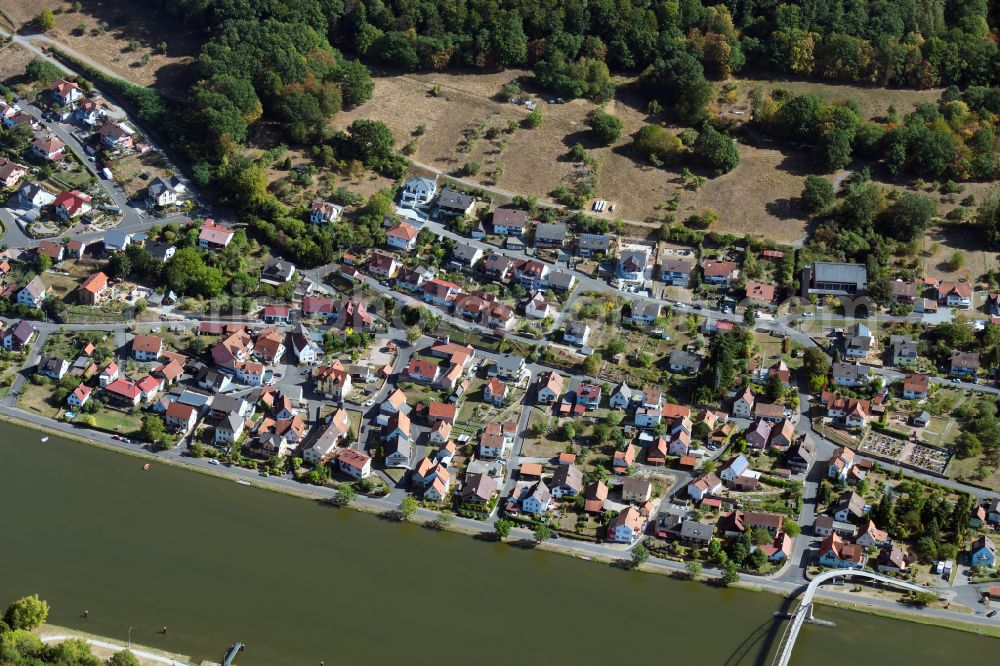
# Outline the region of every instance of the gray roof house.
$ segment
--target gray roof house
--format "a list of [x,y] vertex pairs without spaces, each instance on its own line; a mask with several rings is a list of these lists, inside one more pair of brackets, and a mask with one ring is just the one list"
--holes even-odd
[[576,282],[576,276],[558,269],[549,273],[547,277],[548,286],[554,290],[559,291],[568,291],[572,289]]
[[628,323],[639,324],[652,324],[660,315],[661,307],[658,302],[650,300],[640,300],[630,303],[630,315],[624,320]]
[[574,465],[564,465],[559,466],[554,473],[550,482],[552,495],[557,498],[568,496],[576,496],[583,490],[583,475],[581,470]]
[[577,252],[580,256],[589,257],[596,253],[606,253],[610,250],[611,241],[611,237],[602,234],[582,233],[577,239]]
[[150,241],[145,244],[144,249],[150,253],[154,258],[161,262],[165,262],[174,256],[177,247],[169,243],[154,241]]
[[296,274],[296,268],[292,263],[279,259],[271,259],[265,265],[262,270],[261,281],[275,284],[288,282]]
[[465,243],[456,243],[451,252],[451,263],[460,267],[471,268],[482,259],[484,253],[481,248]]
[[683,350],[675,350],[670,354],[669,361],[669,365],[670,369],[676,372],[694,373],[700,370],[702,361],[702,357],[697,354]]
[[497,360],[495,366],[496,374],[502,378],[519,379],[525,368],[525,358],[512,354],[505,354]]
[[542,223],[537,225],[535,232],[535,247],[561,247],[565,241],[567,236],[567,227],[565,223]]
[[445,214],[454,215],[467,215],[471,213],[475,205],[475,198],[465,193],[449,188],[442,190],[438,198],[437,205],[438,209]]
[[407,181],[401,191],[400,196],[400,203],[402,207],[412,207],[424,205],[430,202],[434,197],[437,192],[437,185],[435,180],[421,177],[416,177]]

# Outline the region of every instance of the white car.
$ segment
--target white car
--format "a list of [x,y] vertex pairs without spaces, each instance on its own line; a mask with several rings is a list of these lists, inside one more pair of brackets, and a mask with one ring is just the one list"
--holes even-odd
[[217,466],[221,464],[217,459],[210,459],[209,462],[210,465],[215,465]]

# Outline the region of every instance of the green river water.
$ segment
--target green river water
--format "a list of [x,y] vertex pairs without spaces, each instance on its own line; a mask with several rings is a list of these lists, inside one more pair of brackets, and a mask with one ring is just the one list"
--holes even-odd
[[[333,508],[162,465],[142,472],[142,460],[55,438],[43,444],[36,432],[0,423],[0,495],[3,511],[0,551],[0,603],[34,592],[51,602],[50,622],[125,641],[130,626],[136,643],[218,661],[227,646],[238,639],[249,645],[239,664],[434,664],[576,664],[690,662],[702,666],[768,664],[784,625],[771,617],[785,601],[774,594],[718,589],[647,574],[629,573],[601,564],[387,522],[367,514]],[[838,623],[835,629],[805,626],[792,663],[821,666],[845,663],[931,665],[960,661],[992,663],[1000,644],[990,638],[822,607],[816,615]]]

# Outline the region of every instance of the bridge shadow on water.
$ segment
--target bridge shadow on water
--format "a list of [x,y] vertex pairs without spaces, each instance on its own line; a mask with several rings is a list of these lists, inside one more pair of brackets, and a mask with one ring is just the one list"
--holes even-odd
[[784,598],[781,607],[777,610],[779,614],[757,626],[734,650],[730,656],[723,662],[723,666],[767,666],[772,663],[772,653],[776,648],[781,639],[786,615],[791,613],[792,609],[797,602],[795,598]]

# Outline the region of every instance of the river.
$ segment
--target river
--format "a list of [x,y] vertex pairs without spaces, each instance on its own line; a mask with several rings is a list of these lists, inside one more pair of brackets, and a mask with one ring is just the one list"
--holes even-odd
[[[24,594],[37,593],[51,603],[50,622],[125,641],[131,625],[134,642],[218,662],[225,648],[238,639],[248,644],[239,664],[420,664],[606,664],[625,657],[634,662],[667,658],[709,666],[767,664],[784,625],[771,619],[784,600],[771,594],[719,589],[654,575],[626,572],[601,564],[384,521],[367,514],[329,507],[154,463],[147,472],[139,459],[51,437],[45,444],[35,432],[0,423],[0,497],[4,511],[0,555],[0,606]],[[792,663],[812,665],[902,663],[915,666],[995,658],[998,642],[979,636],[821,607],[816,616],[836,622],[838,628],[804,627]]]

